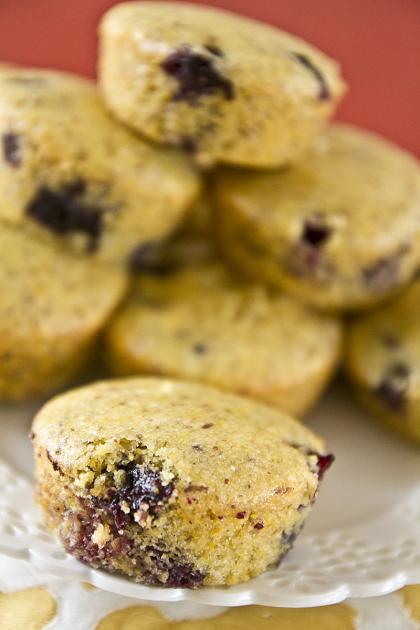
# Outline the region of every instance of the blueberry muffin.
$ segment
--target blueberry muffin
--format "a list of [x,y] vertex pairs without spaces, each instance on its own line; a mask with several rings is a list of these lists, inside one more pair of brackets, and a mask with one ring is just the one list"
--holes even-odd
[[221,170],[215,178],[216,229],[225,255],[242,270],[251,276],[291,292],[317,307],[325,309],[354,309],[376,304],[409,281],[420,262],[420,170],[418,161],[403,150],[376,136],[356,128],[343,125],[334,125],[317,141],[299,164],[287,169],[261,173],[237,170]]
[[121,572],[144,584],[193,588],[205,585],[229,585],[244,581],[277,564],[292,545],[316,497],[322,475],[334,459],[325,453],[322,440],[288,416],[263,405],[204,386],[161,379],[137,378],[100,382],[65,394],[52,400],[38,413],[33,425],[33,433],[36,467],[37,494],[47,525],[59,538],[67,551],[92,567]]
[[349,327],[346,343],[346,362],[348,374],[354,383],[362,401],[375,415],[395,431],[420,444],[420,279],[417,280],[392,301],[369,313],[354,318]]
[[199,193],[197,176],[182,154],[149,146],[110,117],[103,105],[94,85],[86,80],[58,72],[17,68],[1,68],[0,77],[0,224],[23,226],[36,238],[77,253],[95,254],[103,260],[124,261],[135,248],[146,242],[164,238],[181,222],[189,205]]
[[337,64],[317,50],[299,39],[272,27],[218,9],[181,3],[149,2],[130,2],[115,6],[104,16],[100,29],[101,50],[99,68],[100,81],[106,102],[118,118],[154,141],[183,147],[202,167],[221,162],[250,167],[273,167],[296,159],[333,112],[344,91]]
[[45,394],[63,385],[76,376],[89,357],[93,341],[123,296],[127,284],[125,276],[120,272],[104,266],[97,261],[80,259],[40,244],[25,233],[20,233],[14,229],[2,227],[0,234],[0,400],[19,400]]
[[219,263],[203,259],[198,261],[195,253],[194,264],[165,269],[165,273],[145,273],[136,277],[129,299],[111,322],[106,333],[106,362],[114,375],[153,374],[200,382],[263,401],[293,415],[302,415],[320,395],[333,372],[340,354],[341,344],[341,326],[336,319],[315,313],[286,295],[272,294],[265,288],[242,280],[231,273]]

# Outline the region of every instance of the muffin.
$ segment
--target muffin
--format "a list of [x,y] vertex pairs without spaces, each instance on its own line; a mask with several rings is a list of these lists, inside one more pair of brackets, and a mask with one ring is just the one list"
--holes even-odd
[[230,169],[221,170],[215,175],[213,187],[218,238],[225,256],[243,272],[258,280],[292,293],[320,309],[349,310],[375,305],[396,291],[410,280],[420,264],[420,170],[418,161],[403,150],[374,135],[348,125],[334,125],[317,140],[301,162],[290,168],[261,173]]
[[85,79],[55,71],[18,68],[0,68],[0,223],[23,228],[36,239],[83,256],[125,265],[133,250],[146,243],[166,238],[181,222],[198,194],[199,184],[197,175],[184,156],[174,150],[163,150],[148,145],[109,116],[94,85]]
[[[331,378],[341,353],[341,327],[338,319],[313,312],[287,295],[272,293],[265,288],[241,279],[211,257],[205,258],[196,241],[195,251],[185,248],[184,264],[158,268],[136,276],[128,299],[108,325],[105,340],[105,360],[112,374],[121,376],[141,374],[158,375],[198,382],[260,400],[293,415],[302,416],[318,398]],[[175,244],[181,249],[182,241]]]
[[420,303],[420,278],[392,301],[373,311],[353,319],[349,326],[346,342],[346,364],[349,377],[353,382],[363,404],[380,420],[397,433],[406,437],[420,445],[420,321],[419,317]]
[[125,275],[94,260],[86,261],[41,244],[26,234],[11,228],[1,227],[0,235],[0,400],[20,400],[46,394],[74,379],[90,357],[93,342],[124,295],[128,284]]
[[67,551],[92,567],[121,572],[144,584],[192,588],[208,585],[229,585],[245,581],[277,564],[291,546],[314,502],[322,475],[331,463],[333,457],[325,454],[323,441],[287,415],[260,404],[204,386],[151,378],[136,378],[102,382],[69,392],[50,401],[36,416],[33,427],[38,502],[42,508],[47,526],[58,536]]
[[153,141],[182,147],[204,168],[220,162],[256,168],[274,167],[297,159],[333,112],[344,91],[337,64],[316,49],[299,39],[272,27],[217,9],[183,3],[147,2],[128,2],[112,7],[103,18],[100,28],[100,48],[99,73],[101,87],[108,106],[117,117]]

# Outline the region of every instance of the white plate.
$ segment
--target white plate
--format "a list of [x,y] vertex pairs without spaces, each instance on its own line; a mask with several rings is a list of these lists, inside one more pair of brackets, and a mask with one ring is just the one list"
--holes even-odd
[[420,583],[420,452],[400,442],[368,420],[356,406],[342,386],[336,386],[311,416],[309,423],[327,438],[329,449],[336,454],[337,460],[325,479],[316,506],[294,548],[280,567],[246,583],[228,588],[206,588],[195,590],[154,588],[138,585],[123,578],[90,569],[64,553],[59,545],[43,530],[33,499],[31,448],[27,436],[34,407],[3,407],[0,412],[0,553],[8,556],[28,559],[34,568],[62,577],[86,581],[105,590],[140,599],[159,601],[190,601],[219,606],[235,606],[249,604],[295,607],[318,606],[338,602],[350,597],[369,597],[391,592],[408,583]]

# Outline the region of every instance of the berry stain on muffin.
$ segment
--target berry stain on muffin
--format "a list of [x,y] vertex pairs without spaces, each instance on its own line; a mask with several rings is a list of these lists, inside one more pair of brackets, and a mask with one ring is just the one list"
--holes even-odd
[[318,99],[322,101],[329,100],[331,99],[331,93],[328,85],[325,78],[317,66],[311,61],[307,55],[300,53],[292,53],[294,58],[308,70],[314,77],[317,81],[319,86],[318,93]]
[[297,276],[308,276],[320,281],[324,281],[332,274],[332,267],[325,259],[324,248],[331,236],[332,230],[325,222],[322,217],[316,215],[305,220],[303,224],[299,240],[291,249],[288,268],[291,273]]
[[80,180],[65,185],[60,189],[55,190],[46,186],[41,186],[27,207],[26,212],[33,219],[59,236],[63,236],[73,233],[83,233],[89,238],[88,251],[93,252],[97,249],[103,228],[103,209],[91,205],[82,199],[86,189],[85,181]]
[[18,134],[11,132],[3,134],[2,139],[3,155],[4,159],[10,166],[15,168],[20,166],[21,162],[21,138]]
[[172,98],[173,101],[185,101],[192,105],[196,105],[200,97],[211,95],[218,92],[222,94],[226,100],[233,100],[235,96],[235,90],[232,81],[223,76],[214,65],[214,61],[209,57],[193,51],[187,47],[183,47],[173,53],[163,61],[161,66],[165,73],[177,80],[179,85]]
[[375,389],[376,395],[389,410],[396,413],[404,411],[406,404],[406,394],[409,383],[410,371],[406,364],[399,362],[390,366]]

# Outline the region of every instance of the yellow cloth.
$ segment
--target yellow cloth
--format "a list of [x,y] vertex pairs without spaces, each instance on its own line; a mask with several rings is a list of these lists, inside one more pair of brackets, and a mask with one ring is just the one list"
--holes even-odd
[[[364,626],[363,619],[358,620],[358,611],[353,608],[354,600],[349,603],[310,609],[283,609],[253,606],[230,609],[210,619],[199,619],[187,621],[169,621],[157,610],[149,606],[128,606],[104,615],[95,625],[79,626],[85,630],[141,630],[318,630],[358,630]],[[0,630],[43,630],[59,613],[59,604],[46,588],[36,587],[12,593],[0,593]],[[391,596],[393,603],[398,595],[402,608],[402,614],[413,622],[413,629],[420,620],[420,586],[411,586],[403,589],[396,595]],[[98,590],[84,588],[85,595],[94,597]],[[60,630],[72,630],[59,623],[56,627]],[[77,609],[77,600],[73,604]]]

